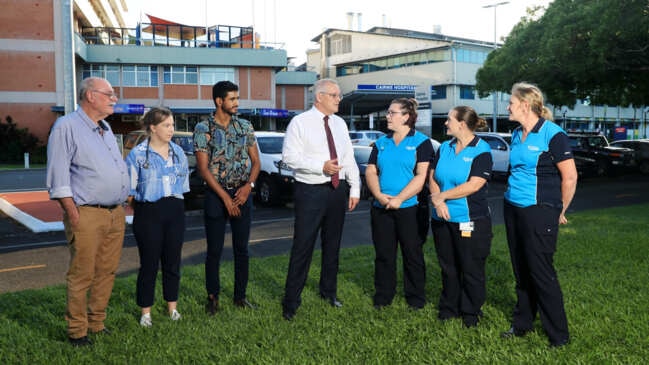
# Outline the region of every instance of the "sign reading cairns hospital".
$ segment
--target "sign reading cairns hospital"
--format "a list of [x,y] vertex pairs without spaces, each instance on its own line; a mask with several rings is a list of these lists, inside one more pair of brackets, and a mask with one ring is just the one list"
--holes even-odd
[[357,90],[365,90],[386,91],[409,92],[414,92],[416,87],[415,85],[398,85],[380,84],[376,85],[370,84],[357,84]]

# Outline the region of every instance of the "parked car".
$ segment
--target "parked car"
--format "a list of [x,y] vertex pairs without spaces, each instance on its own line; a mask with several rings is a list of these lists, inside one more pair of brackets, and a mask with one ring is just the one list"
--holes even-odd
[[[196,169],[196,158],[194,154],[193,137],[193,133],[180,131],[175,131],[171,141],[183,148],[188,161],[190,192],[184,195],[190,198],[196,198],[204,196],[206,186],[202,178]],[[143,130],[137,130],[128,133],[124,138],[122,151],[124,159],[133,148],[139,144],[147,138],[147,133]]]
[[349,136],[351,141],[353,145],[369,146],[375,142],[379,138],[385,135],[385,133],[380,131],[374,130],[362,130],[358,131],[349,131]]
[[361,186],[360,195],[360,199],[367,199],[372,195],[367,187],[365,179],[365,172],[370,155],[373,147],[361,145],[353,145],[354,151],[354,157],[358,166],[360,174]]
[[510,147],[509,143],[498,133],[488,132],[478,132],[474,133],[490,145],[491,149],[493,163],[492,170],[494,176],[505,177],[508,175],[510,167],[509,165]]
[[629,148],[634,150],[634,157],[635,163],[639,170],[644,174],[649,174],[649,139],[641,139],[637,140],[622,140],[611,142],[610,145],[616,147],[620,147]]
[[256,182],[255,191],[255,199],[258,203],[268,206],[280,204],[292,198],[293,194],[294,177],[293,172],[286,164],[281,161],[281,156],[284,138],[284,133],[278,132],[258,131],[255,132],[261,165],[261,170]]
[[595,133],[568,133],[569,139],[579,174],[582,176],[592,174],[599,176],[610,175],[635,166],[634,153],[632,149],[614,146],[609,145],[608,141],[605,136]]

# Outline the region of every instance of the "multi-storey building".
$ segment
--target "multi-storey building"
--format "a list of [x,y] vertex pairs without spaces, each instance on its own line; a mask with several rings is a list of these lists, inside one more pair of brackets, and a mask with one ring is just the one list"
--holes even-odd
[[2,9],[0,33],[0,118],[12,117],[13,121],[45,141],[49,130],[58,116],[76,108],[76,87],[83,78],[91,75],[105,77],[111,82],[119,98],[115,113],[107,119],[117,135],[138,128],[137,121],[145,109],[152,106],[164,105],[174,110],[177,130],[191,130],[197,121],[208,116],[214,109],[210,88],[218,80],[231,80],[240,86],[240,114],[252,121],[257,129],[275,130],[283,128],[292,114],[305,110],[309,102],[309,88],[317,78],[315,72],[286,72],[287,60],[286,51],[261,44],[252,27],[223,26],[201,27],[184,25],[150,16],[150,22],[129,26],[125,21],[127,0],[26,0],[22,1],[0,0]]
[[[385,122],[385,111],[392,98],[404,96],[416,96],[420,103],[418,127],[428,133],[441,133],[448,111],[456,105],[471,105],[493,126],[493,116],[496,115],[498,131],[506,131],[514,126],[508,119],[507,107],[510,95],[503,93],[492,95],[480,99],[475,91],[475,74],[495,47],[492,43],[431,33],[383,27],[374,27],[364,32],[339,29],[327,29],[311,40],[320,46],[307,52],[307,69],[318,72],[321,77],[337,78],[344,96],[341,106],[342,113],[347,114],[354,127],[365,130],[371,122],[375,128]],[[556,121],[568,129],[599,130],[611,133],[613,127],[624,126],[643,136],[647,136],[645,108],[589,105],[586,100],[571,107],[548,105],[554,114]]]

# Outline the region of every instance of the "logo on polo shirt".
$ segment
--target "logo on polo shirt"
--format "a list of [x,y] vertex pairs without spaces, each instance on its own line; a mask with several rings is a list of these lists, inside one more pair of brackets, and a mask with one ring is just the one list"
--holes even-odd
[[463,157],[464,162],[472,162],[473,160],[473,158],[469,157]]
[[540,147],[531,145],[528,145],[528,150],[533,151],[539,151],[540,149]]

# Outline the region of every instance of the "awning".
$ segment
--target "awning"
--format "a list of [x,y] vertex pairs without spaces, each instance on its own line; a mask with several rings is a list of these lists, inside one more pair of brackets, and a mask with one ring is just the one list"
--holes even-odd
[[202,36],[206,34],[206,27],[185,25],[146,14],[152,23],[141,29],[142,32],[150,33],[159,36],[183,40],[193,40],[197,37]]
[[410,98],[414,97],[414,92],[407,90],[403,91],[389,90],[382,91],[376,90],[355,90],[346,94],[345,94],[339,105],[339,114],[348,115],[366,115],[374,112],[385,111],[389,106],[392,100],[403,97]]

